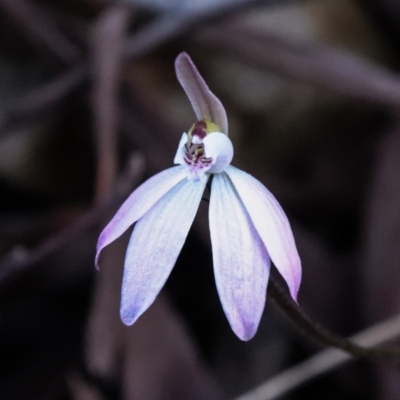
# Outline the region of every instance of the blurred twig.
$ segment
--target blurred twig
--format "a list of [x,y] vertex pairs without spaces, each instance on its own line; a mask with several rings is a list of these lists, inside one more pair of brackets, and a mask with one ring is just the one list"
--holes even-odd
[[[176,151],[176,145],[179,135],[170,122],[166,120],[156,107],[152,106],[152,98],[150,92],[145,92],[141,86],[137,84],[135,77],[124,80],[122,117],[123,121],[124,132],[129,140],[139,147],[147,157],[150,170],[153,172],[157,172],[170,166]],[[130,132],[135,132],[134,136]]]
[[[206,22],[224,16],[228,13],[238,12],[259,4],[273,4],[277,0],[236,0],[218,7],[212,6],[188,11],[184,11],[166,16],[161,15],[130,37],[124,44],[124,58],[130,60],[136,59],[154,50],[163,44],[189,31],[193,31]],[[88,63],[83,62],[75,66],[68,72],[60,75],[52,81],[34,90],[18,99],[3,112],[2,119],[3,126],[11,121],[20,120],[39,112],[45,108],[49,109],[58,103],[92,75]],[[12,0],[0,0],[0,7],[3,2],[12,4]]]
[[116,206],[138,182],[143,172],[143,161],[141,157],[135,156],[129,164],[126,171],[122,175],[117,183],[117,189],[112,197],[95,206],[75,220],[70,226],[46,239],[36,247],[31,250],[27,250],[15,256],[13,252],[0,262],[0,286],[16,276],[44,259],[70,242],[77,239],[77,235],[94,226],[103,218],[106,212]]
[[[295,43],[267,32],[255,32],[231,22],[198,29],[201,24],[223,15],[222,10],[229,8],[226,4],[222,9],[214,7],[182,12],[168,16],[161,16],[128,39],[124,45],[124,58],[133,59],[146,54],[166,42],[186,32],[197,30],[195,40],[205,46],[219,50],[223,48],[225,53],[237,56],[245,62],[290,78],[313,84],[348,97],[362,100],[370,103],[387,106],[395,109],[400,108],[400,82],[396,74],[361,57],[356,57],[328,47],[309,43]],[[3,114],[4,122],[19,119],[55,105],[92,74],[87,65],[83,64],[58,77],[53,81],[35,90],[13,103]],[[231,6],[230,12],[238,11],[248,6],[258,4],[262,1],[239,1]]]
[[52,19],[46,13],[41,6],[31,1],[23,0],[0,0],[0,8],[3,8],[18,24],[25,33],[29,39],[34,40],[38,44],[47,48],[56,58],[64,63],[69,64],[75,63],[81,55],[80,49],[67,38],[58,28]]
[[3,128],[39,113],[54,108],[71,93],[82,84],[88,73],[87,65],[78,65],[63,73],[57,76],[57,78],[29,92],[18,99],[11,102],[3,111],[1,123]]
[[[335,349],[326,349],[295,366],[290,368],[271,378],[266,382],[246,393],[236,398],[236,400],[272,400],[282,396],[304,384],[355,359],[348,353]],[[400,314],[381,323],[374,325],[348,339],[360,346],[379,346],[400,336]]]
[[360,56],[356,56],[351,53],[314,43],[287,39],[265,30],[259,32],[236,21],[230,21],[226,23],[215,24],[198,31],[195,36],[196,42],[206,47],[231,55],[243,62],[279,75],[315,85],[346,97],[374,104],[386,106],[398,110],[400,106],[400,79],[397,74]]
[[125,54],[130,59],[139,57],[157,48],[161,45],[185,33],[190,33],[203,24],[221,17],[226,17],[230,15],[250,8],[259,5],[266,5],[280,3],[276,0],[230,0],[232,1],[216,2],[215,4],[209,3],[205,6],[197,7],[183,7],[177,11],[179,12],[162,14],[141,30],[128,39],[125,45]]
[[125,7],[117,7],[108,9],[99,19],[93,28],[91,36],[93,58],[94,78],[93,97],[94,119],[94,127],[97,137],[97,168],[95,197],[99,201],[107,197],[112,189],[114,179],[117,169],[117,144],[118,112],[117,97],[119,84],[120,70],[122,66],[122,52],[125,35],[128,25],[130,14]]

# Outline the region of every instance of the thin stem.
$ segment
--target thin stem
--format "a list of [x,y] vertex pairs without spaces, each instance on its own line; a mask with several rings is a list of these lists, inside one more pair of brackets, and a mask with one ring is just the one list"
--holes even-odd
[[277,282],[271,276],[269,284],[268,295],[271,299],[284,313],[298,329],[302,333],[307,337],[312,339],[321,344],[338,348],[347,352],[357,357],[367,357],[385,359],[400,359],[400,348],[396,347],[367,347],[361,346],[345,338],[342,338],[334,334],[327,329],[311,319],[302,308],[295,304],[292,300]]

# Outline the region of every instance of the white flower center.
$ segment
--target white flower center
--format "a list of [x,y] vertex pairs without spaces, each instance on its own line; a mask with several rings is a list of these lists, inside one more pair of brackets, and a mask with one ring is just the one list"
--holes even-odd
[[188,170],[188,174],[190,178],[196,180],[208,179],[208,174],[221,172],[230,164],[233,157],[233,147],[229,138],[223,133],[216,131],[209,131],[218,128],[216,125],[208,121],[199,121],[193,125],[188,134],[184,133],[180,141],[176,155],[173,163],[187,166]]

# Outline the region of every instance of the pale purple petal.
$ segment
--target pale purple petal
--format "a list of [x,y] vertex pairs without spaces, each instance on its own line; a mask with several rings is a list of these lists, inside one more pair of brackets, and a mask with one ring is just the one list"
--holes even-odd
[[228,166],[226,172],[231,179],[253,222],[258,232],[264,243],[273,262],[280,273],[287,282],[292,298],[297,302],[297,295],[301,280],[301,262],[296,247],[292,231],[288,220],[284,212],[275,197],[257,180],[250,175],[232,166]]
[[120,236],[135,222],[140,218],[167,192],[187,176],[187,171],[185,167],[181,166],[176,166],[163,171],[150,178],[135,190],[122,205],[113,218],[103,230],[98,240],[95,264],[97,268],[100,254],[103,248],[115,240]]
[[188,54],[183,52],[179,54],[175,62],[175,66],[177,77],[188,97],[198,120],[208,119],[218,125],[221,129],[223,133],[228,134],[228,123],[225,110],[219,99],[212,93],[189,56]]
[[270,259],[265,246],[257,232],[243,204],[237,195],[228,175],[224,172],[213,176],[209,212],[213,259],[216,283],[219,295],[224,311],[233,330],[240,339],[249,340],[255,335],[261,318],[265,303],[267,286],[270,268]]
[[133,324],[142,313],[152,304],[168,277],[182,248],[202,197],[206,182],[194,182],[186,178],[164,195],[137,223],[134,229],[129,243],[125,261],[122,289],[121,307],[120,311],[122,320],[127,325]]

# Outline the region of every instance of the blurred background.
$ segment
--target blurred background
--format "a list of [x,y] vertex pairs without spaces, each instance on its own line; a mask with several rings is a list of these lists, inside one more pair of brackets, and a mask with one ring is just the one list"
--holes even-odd
[[[235,155],[233,164],[255,176],[273,192],[289,216],[303,264],[303,280],[298,302],[315,320],[344,337],[400,312],[400,82],[399,78],[400,6],[396,0],[57,0],[0,0],[0,398],[7,400],[231,400],[322,349],[299,333],[270,300],[256,337],[248,343],[241,342],[230,329],[219,302],[213,278],[206,201],[202,205],[173,273],[153,306],[131,328],[124,327],[119,318],[121,274],[129,232],[105,250],[100,262],[101,272],[93,269],[97,236],[127,195],[147,177],[171,165],[181,135],[195,121],[193,112],[175,76],[173,61],[182,50],[188,52],[211,88],[227,109]],[[317,378],[281,399],[400,399],[400,368],[396,363],[359,360]]]

